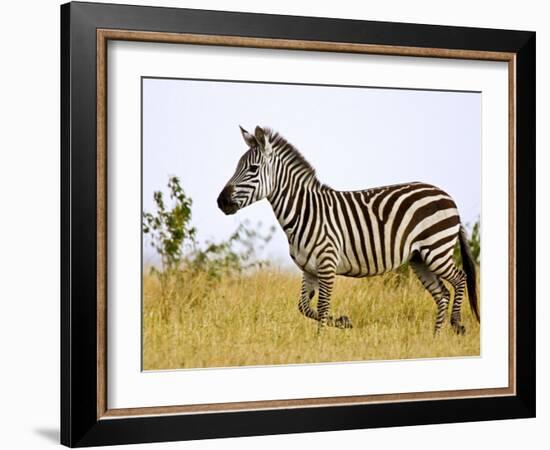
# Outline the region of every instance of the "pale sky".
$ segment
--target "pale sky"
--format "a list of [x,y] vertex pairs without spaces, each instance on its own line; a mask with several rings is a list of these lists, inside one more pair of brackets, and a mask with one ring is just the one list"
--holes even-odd
[[[274,237],[262,256],[285,266],[292,264],[288,252],[288,243],[276,220],[268,202],[264,200],[241,210],[232,216],[226,216],[216,207],[217,196],[235,169],[238,159],[247,149],[239,130],[239,125],[252,132],[256,125],[268,126],[277,131],[293,144],[316,169],[319,180],[337,189],[355,190],[384,185],[414,181],[428,182],[440,187],[453,197],[457,204],[463,224],[474,223],[480,214],[481,198],[481,93],[450,92],[359,87],[307,86],[255,83],[158,79],[145,78],[143,82],[143,203],[145,211],[153,211],[153,192],[157,190],[167,191],[168,176],[178,176],[186,193],[193,199],[193,224],[198,230],[198,242],[225,240],[246,218],[253,223],[261,221],[266,229],[273,224],[277,229]],[[144,264],[155,261],[153,249],[144,240]]]

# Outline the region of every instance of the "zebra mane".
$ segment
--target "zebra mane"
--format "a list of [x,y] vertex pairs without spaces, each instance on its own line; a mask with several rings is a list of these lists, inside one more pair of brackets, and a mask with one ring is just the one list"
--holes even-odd
[[314,176],[316,176],[316,169],[309,163],[298,149],[277,132],[268,127],[263,127],[264,133],[266,134],[268,142],[270,143],[274,151],[282,155],[287,155],[292,156],[293,162],[296,162],[309,173]]

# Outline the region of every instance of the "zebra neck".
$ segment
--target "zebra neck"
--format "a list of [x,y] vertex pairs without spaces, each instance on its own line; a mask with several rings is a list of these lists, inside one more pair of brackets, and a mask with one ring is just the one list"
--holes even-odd
[[276,217],[278,221],[287,234],[291,231],[298,218],[303,212],[305,205],[309,203],[309,199],[311,195],[319,192],[323,189],[323,185],[319,182],[314,173],[302,172],[296,171],[295,173],[289,172],[285,176],[281,177],[274,190],[268,197]]

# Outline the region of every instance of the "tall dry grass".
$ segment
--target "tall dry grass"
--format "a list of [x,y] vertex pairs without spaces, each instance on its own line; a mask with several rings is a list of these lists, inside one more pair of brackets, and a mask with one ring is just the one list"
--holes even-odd
[[345,330],[328,328],[318,335],[316,323],[302,316],[297,307],[301,280],[299,274],[273,270],[263,270],[244,276],[225,277],[219,280],[212,279],[205,274],[182,273],[179,282],[173,284],[169,295],[162,296],[158,279],[150,274],[144,277],[143,318],[143,361],[145,370],[328,362],[347,361],[445,357],[479,355],[480,349],[479,326],[469,311],[467,299],[463,303],[463,322],[467,330],[466,336],[456,336],[447,322],[439,336],[434,338],[435,303],[415,277],[391,273],[384,276],[360,279],[337,278],[331,306],[333,316],[346,315],[353,321],[353,329]]

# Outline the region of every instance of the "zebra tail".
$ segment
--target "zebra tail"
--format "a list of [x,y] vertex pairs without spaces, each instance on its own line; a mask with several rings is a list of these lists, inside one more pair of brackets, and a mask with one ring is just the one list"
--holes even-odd
[[468,242],[466,231],[462,225],[460,227],[459,237],[463,269],[465,271],[469,301],[471,309],[479,324],[480,320],[476,283],[476,267]]

